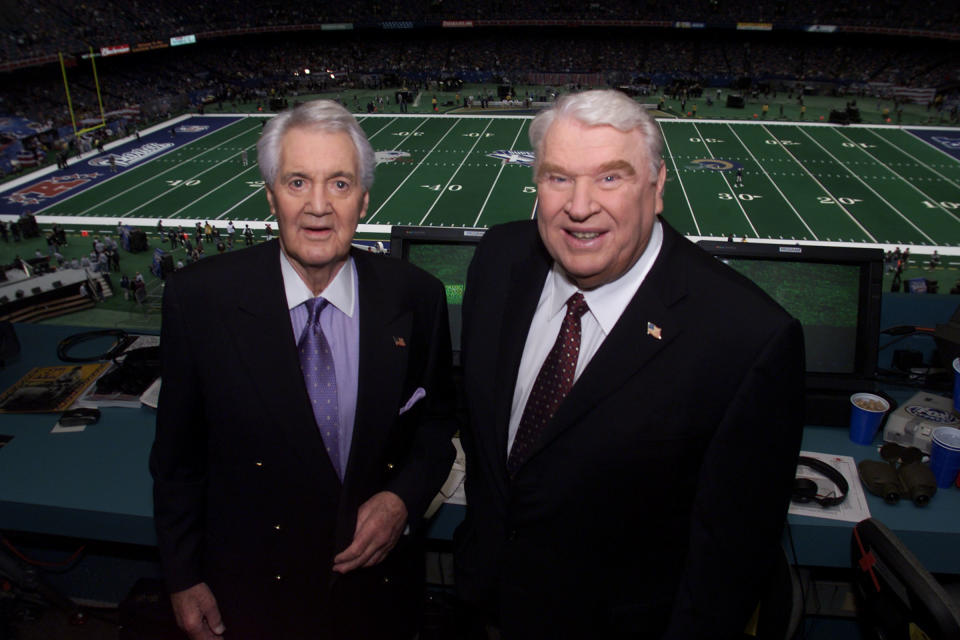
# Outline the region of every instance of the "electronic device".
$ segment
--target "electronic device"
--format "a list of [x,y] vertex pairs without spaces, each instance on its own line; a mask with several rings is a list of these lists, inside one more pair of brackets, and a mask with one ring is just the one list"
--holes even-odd
[[841,472],[825,462],[811,457],[800,456],[797,461],[798,467],[805,466],[815,470],[823,475],[829,480],[834,483],[839,491],[839,495],[833,491],[823,495],[818,494],[819,489],[817,483],[812,479],[799,476],[795,478],[791,500],[798,503],[816,502],[825,507],[839,505],[844,501],[849,490],[849,485]]
[[440,279],[446,291],[455,364],[459,364],[459,356],[462,327],[462,303],[468,269],[476,247],[485,233],[486,229],[439,227],[392,226],[390,256],[407,261],[425,270]]
[[883,439],[888,442],[892,442],[905,446],[913,446],[930,455],[933,430],[939,427],[949,427],[960,428],[960,419],[953,412],[953,402],[951,398],[925,392],[918,392],[889,415],[883,433]]
[[84,426],[97,423],[100,419],[101,413],[97,408],[77,408],[68,410],[61,415],[59,421],[59,425],[65,427]]
[[754,282],[802,323],[805,338],[806,360],[806,423],[811,424],[845,426],[849,424],[849,395],[858,391],[877,391],[875,376],[877,367],[883,271],[883,251],[879,249],[806,245],[789,245],[753,242],[700,241],[700,247]]

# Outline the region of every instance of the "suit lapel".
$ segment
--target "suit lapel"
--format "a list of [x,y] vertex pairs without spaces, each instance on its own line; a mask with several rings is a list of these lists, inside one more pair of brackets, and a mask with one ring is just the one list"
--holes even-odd
[[495,460],[505,481],[508,430],[513,397],[523,350],[544,282],[551,265],[549,258],[545,252],[535,252],[527,259],[514,265],[511,274],[507,296],[501,319],[500,345],[498,350],[495,419],[495,439],[487,444],[494,446],[494,451],[488,453],[488,459]]
[[[383,458],[377,453],[389,442],[389,431],[397,419],[396,410],[400,405],[411,339],[413,315],[398,298],[398,293],[385,284],[380,275],[382,269],[391,267],[386,258],[374,257],[353,251],[358,277],[359,343],[359,362],[357,404],[350,453],[345,471],[341,515],[346,516],[348,511],[356,508],[363,488],[362,479],[379,478],[384,472],[373,467]],[[354,518],[341,516],[338,520],[337,537],[337,548],[344,548],[353,538]]]
[[249,251],[257,251],[256,259],[248,261],[247,273],[237,274],[237,281],[244,284],[238,299],[236,313],[224,314],[224,329],[233,335],[251,387],[259,394],[265,418],[264,429],[274,429],[281,432],[293,453],[310,465],[324,460],[332,474],[336,475],[323,446],[313,415],[300,368],[300,364],[287,307],[279,260],[279,242],[272,242]]
[[[574,425],[595,406],[617,391],[651,359],[681,334],[683,322],[674,307],[686,294],[687,288],[686,268],[682,261],[677,259],[674,249],[678,236],[664,224],[664,242],[659,256],[642,284],[614,327],[559,407],[530,453],[531,458],[559,435]],[[655,334],[659,328],[659,339]]]

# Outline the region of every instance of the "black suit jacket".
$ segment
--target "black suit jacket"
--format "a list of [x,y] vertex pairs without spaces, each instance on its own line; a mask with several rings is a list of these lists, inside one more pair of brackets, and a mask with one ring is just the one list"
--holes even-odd
[[506,471],[506,443],[510,407],[523,347],[551,261],[531,220],[489,229],[471,264],[465,296],[462,347],[469,425],[461,434],[467,460],[467,516],[456,537],[456,584],[462,597],[490,611],[499,620],[506,639],[591,637],[710,638],[738,637],[755,605],[784,521],[801,436],[804,357],[800,324],[755,286],[664,225],[664,245],[643,284],[555,414],[531,456],[511,480]]
[[[417,609],[424,563],[421,552],[423,513],[448,473],[453,459],[450,378],[451,351],[444,289],[437,279],[403,262],[353,251],[358,277],[360,323],[358,396],[352,446],[342,485],[327,456],[312,413],[300,368],[280,271],[279,242],[209,258],[169,277],[165,286],[161,343],[163,380],[151,466],[154,479],[155,518],[163,568],[171,592],[207,581],[218,601],[230,638],[325,637],[376,637],[407,628]],[[411,530],[382,564],[342,576],[331,572],[332,558],[352,542],[359,505],[381,490],[395,491],[407,506]],[[421,386],[427,395],[401,416],[398,411]]]

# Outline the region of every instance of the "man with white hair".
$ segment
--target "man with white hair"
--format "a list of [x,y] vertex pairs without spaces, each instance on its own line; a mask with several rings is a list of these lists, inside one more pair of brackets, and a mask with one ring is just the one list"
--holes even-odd
[[460,433],[467,460],[467,516],[455,537],[457,590],[505,640],[548,638],[739,638],[756,606],[778,546],[792,484],[802,427],[804,353],[801,326],[755,285],[706,254],[660,219],[666,175],[658,126],[638,103],[617,91],[591,91],[565,96],[535,118],[530,128],[538,202],[536,220],[494,226],[485,235],[470,266],[463,305],[462,357],[469,421]]
[[313,101],[281,114],[265,125],[257,150],[270,211],[276,217],[280,240],[206,259],[170,275],[165,286],[161,343],[163,380],[151,466],[154,479],[155,517],[162,564],[178,622],[192,639],[412,638],[424,595],[424,513],[452,465],[451,352],[444,288],[438,280],[413,266],[351,249],[353,234],[367,209],[375,164],[373,150],[352,114],[331,101]]

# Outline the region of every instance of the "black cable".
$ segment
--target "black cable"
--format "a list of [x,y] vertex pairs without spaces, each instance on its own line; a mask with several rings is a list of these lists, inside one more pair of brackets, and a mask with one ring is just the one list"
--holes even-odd
[[[61,361],[74,363],[111,360],[117,357],[136,339],[120,329],[105,329],[74,334],[61,340],[57,347],[57,356]],[[92,356],[79,357],[69,355],[69,351],[78,345],[102,337],[115,337],[115,342],[106,352]]]

